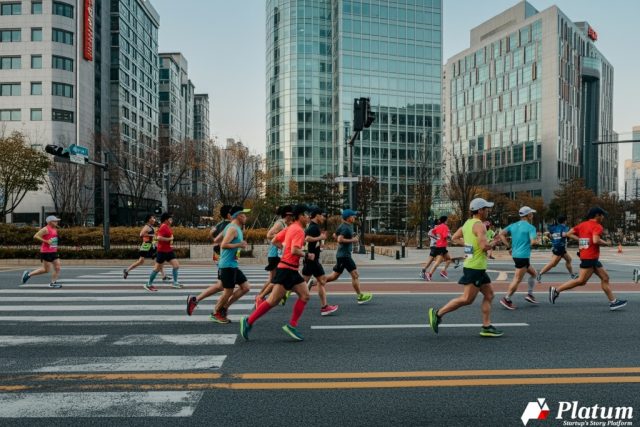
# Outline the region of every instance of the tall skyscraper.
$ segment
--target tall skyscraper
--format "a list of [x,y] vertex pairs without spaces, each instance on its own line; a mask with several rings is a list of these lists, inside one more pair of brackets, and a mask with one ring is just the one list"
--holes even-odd
[[267,169],[271,175],[270,183],[285,192],[293,179],[303,191],[307,183],[321,181],[325,175],[344,176],[348,174],[349,158],[347,142],[352,134],[354,98],[369,97],[377,117],[372,127],[363,132],[354,147],[354,175],[375,177],[379,183],[380,197],[376,215],[388,217],[391,207],[407,204],[412,196],[421,159],[429,158],[440,149],[442,38],[442,4],[440,0],[400,1],[373,0],[361,1],[335,0],[267,0],[267,88]]
[[[640,162],[640,142],[636,142],[632,144],[632,161],[635,162]],[[640,140],[640,126],[634,126],[632,129],[632,139],[635,140]]]
[[587,186],[599,194],[617,191],[618,150],[616,144],[592,145],[593,141],[614,140],[612,119],[613,68],[596,46],[598,34],[587,22],[574,23],[555,5],[540,12],[527,2],[523,1],[471,30],[470,47],[449,59],[446,65],[446,83],[444,89],[447,145],[452,153],[468,158],[471,170],[485,174],[486,184],[494,190],[512,195],[524,191],[549,201],[560,184],[572,178],[584,177]]

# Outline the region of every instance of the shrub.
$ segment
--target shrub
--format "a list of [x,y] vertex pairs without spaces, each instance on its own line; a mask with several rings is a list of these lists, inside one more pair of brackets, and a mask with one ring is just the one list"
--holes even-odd
[[[62,260],[69,259],[136,259],[139,257],[137,249],[125,249],[121,248],[111,249],[108,253],[101,249],[81,249],[77,250],[61,248],[58,252]],[[39,253],[37,250],[21,248],[0,248],[0,259],[39,259]],[[176,248],[175,253],[178,258],[189,258],[189,249],[185,248]]]
[[365,234],[365,245],[369,245],[372,243],[377,246],[392,246],[397,244],[397,240],[395,235],[373,234]]

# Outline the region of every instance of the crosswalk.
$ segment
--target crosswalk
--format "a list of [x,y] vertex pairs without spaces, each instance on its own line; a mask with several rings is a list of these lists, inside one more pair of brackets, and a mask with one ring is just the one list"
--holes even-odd
[[[180,270],[180,279],[183,289],[173,289],[165,282],[157,281],[159,292],[151,293],[142,288],[150,272],[149,268],[134,270],[125,281],[120,270],[100,271],[60,280],[63,289],[49,289],[43,279],[33,280],[26,285],[0,288],[0,421],[15,418],[134,417],[190,417],[195,411],[202,396],[203,391],[179,389],[185,381],[197,381],[217,379],[231,348],[238,341],[237,326],[222,329],[194,328],[185,329],[185,323],[210,323],[209,314],[218,296],[212,297],[201,304],[192,317],[186,314],[186,296],[197,294],[216,280],[215,269],[187,267]],[[251,312],[253,299],[268,276],[261,268],[244,270],[252,286],[250,293],[230,308],[229,318],[233,321]],[[113,384],[117,379],[124,384]],[[207,331],[228,333],[202,333]],[[186,333],[169,333],[178,330]]]

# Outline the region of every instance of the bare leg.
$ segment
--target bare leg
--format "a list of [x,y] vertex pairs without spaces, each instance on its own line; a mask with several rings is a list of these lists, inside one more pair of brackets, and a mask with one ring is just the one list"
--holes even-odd
[[133,263],[128,267],[127,267],[125,271],[128,273],[134,269],[144,264],[145,258],[143,257],[139,257],[139,259]]
[[217,281],[216,284],[213,285],[209,287],[203,291],[196,297],[196,301],[199,302],[219,292],[223,289],[221,281]]
[[56,282],[59,276],[61,269],[61,264],[60,259],[56,259],[53,263],[54,269],[53,269],[51,282]]
[[525,268],[516,268],[515,272],[514,277],[509,286],[507,291],[506,298],[509,299],[516,291],[523,278],[525,273],[528,270]]
[[567,269],[569,273],[573,276],[574,272],[573,273],[572,263],[572,259],[568,253],[565,253],[562,258],[565,260],[565,264]]
[[439,265],[440,265],[443,260],[444,259],[442,255],[438,255],[435,259],[435,262],[431,268],[429,272],[430,275],[433,275],[435,272],[438,266]]
[[327,302],[326,279],[326,278],[325,274],[323,276],[316,278],[318,287],[318,294],[320,302],[321,307],[325,307],[328,303]]
[[560,293],[578,286],[582,286],[585,285],[594,272],[594,269],[590,268],[581,268],[580,270],[579,277],[566,282],[557,288],[556,289],[557,292]]
[[249,282],[246,282],[242,284],[237,288],[236,288],[227,302],[224,306],[225,309],[228,309],[229,307],[243,296],[250,291],[250,287]]
[[475,285],[471,284],[464,285],[464,290],[462,295],[449,301],[448,303],[437,311],[437,316],[442,317],[448,313],[456,310],[461,307],[472,304],[474,301],[479,291],[479,290]]
[[484,296],[481,307],[482,315],[482,321],[484,327],[488,327],[491,323],[490,318],[491,308],[491,304],[494,297],[494,292],[492,287],[489,283],[485,285],[481,286],[480,291]]
[[337,280],[340,276],[342,272],[337,272],[333,271],[330,275],[326,276],[325,280],[325,284]]
[[595,268],[595,273],[601,280],[601,286],[603,291],[607,297],[610,302],[615,300],[616,298],[613,293],[609,281],[609,276],[606,270],[602,267]]
[[46,262],[48,261],[43,261],[42,266],[39,268],[29,273],[29,277],[31,277],[48,273],[50,269],[52,263]]
[[351,270],[350,274],[352,278],[352,286],[357,295],[360,295],[361,293],[359,277],[359,273],[357,269],[356,269],[352,271]]
[[554,254],[548,264],[543,267],[539,274],[542,275],[549,271],[553,268],[558,264],[561,257],[555,255]]
[[233,288],[224,288],[222,293],[214,307],[214,313],[215,313],[219,312],[220,308],[225,307],[225,306],[228,302],[233,294],[234,290]]

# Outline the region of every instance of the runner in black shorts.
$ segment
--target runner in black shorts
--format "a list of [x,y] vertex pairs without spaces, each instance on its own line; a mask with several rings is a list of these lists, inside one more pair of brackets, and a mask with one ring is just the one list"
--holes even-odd
[[556,224],[547,227],[551,239],[552,247],[552,257],[548,264],[544,266],[537,276],[537,281],[541,282],[543,273],[544,274],[557,266],[561,259],[564,259],[566,267],[572,279],[576,279],[578,275],[574,273],[572,266],[572,258],[567,252],[566,248],[567,240],[567,233],[570,229],[566,224],[566,216],[558,216]]
[[[156,224],[156,217],[151,214],[145,217],[145,224],[141,230],[139,235],[142,240],[141,246],[139,248],[139,259],[133,263],[127,268],[123,270],[123,279],[127,279],[130,272],[136,268],[144,264],[146,258],[152,259],[156,258],[157,252],[156,242],[154,241],[155,233],[154,225]],[[162,265],[160,271],[163,281],[169,280],[164,271]]]

